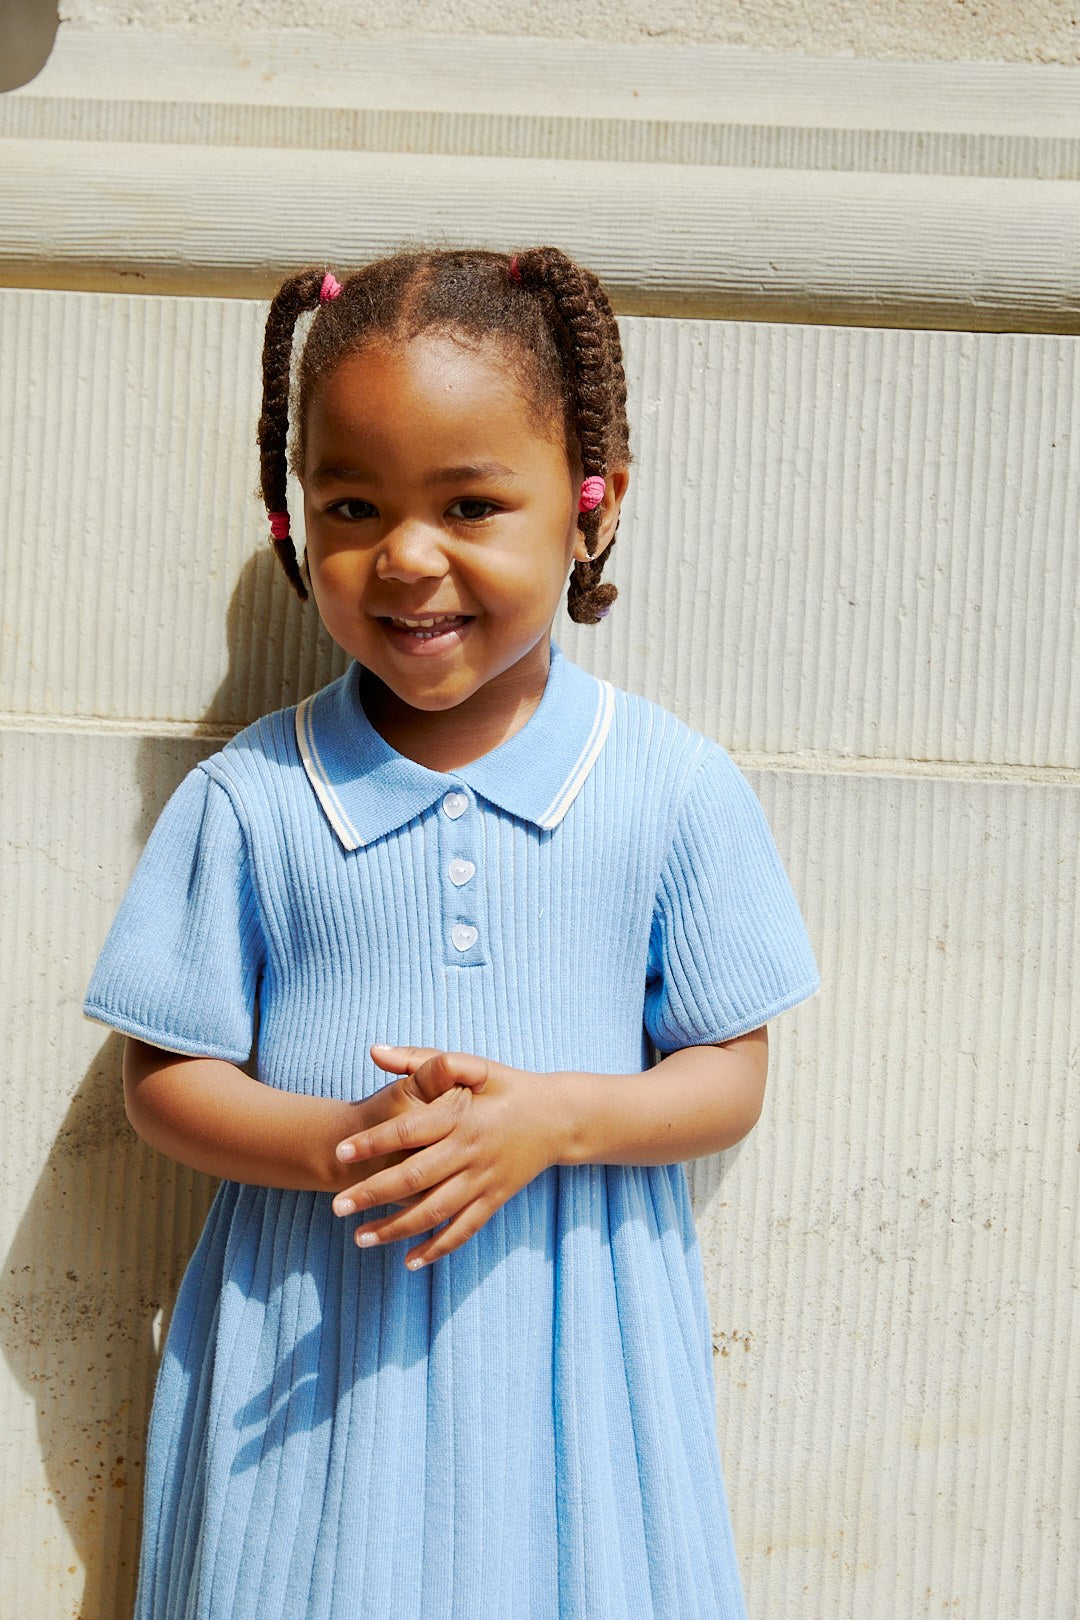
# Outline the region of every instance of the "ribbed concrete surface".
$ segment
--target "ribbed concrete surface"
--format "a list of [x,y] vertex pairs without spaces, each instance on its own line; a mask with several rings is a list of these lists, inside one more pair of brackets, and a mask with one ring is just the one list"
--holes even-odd
[[1066,1620],[1076,1612],[1080,1307],[1077,1302],[1076,988],[1080,807],[1075,788],[775,772],[753,778],[799,874],[812,934],[821,942],[825,993],[776,1034],[780,1060],[762,1123],[731,1164],[705,1160],[691,1173],[712,1285],[721,1432],[738,1469],[733,1485],[737,1530],[746,1553],[751,1615],[891,1620],[950,1614],[997,1620],[1026,1615]]
[[[627,323],[639,462],[625,550],[615,552],[614,578],[626,580],[628,613],[604,627],[606,660],[623,683],[638,686],[739,750],[1030,766],[1080,765],[1080,547],[1080,440],[1074,426],[1080,379],[1080,344],[1043,337],[651,321]],[[578,631],[573,645],[584,653],[589,638]]]
[[[824,993],[776,1028],[770,1096],[761,1125],[741,1147],[692,1171],[714,1307],[719,1420],[752,1615],[770,1620],[902,1620],[950,1613],[971,1620],[1076,1620],[1080,1357],[1075,1229],[1080,1161],[1068,1110],[1076,1089],[1080,696],[1077,690],[1077,342],[1063,338],[629,321],[625,325],[637,422],[635,488],[612,570],[623,599],[598,632],[564,630],[563,645],[621,683],[652,693],[731,745],[749,766],[787,858],[823,961]],[[3,977],[9,1089],[0,1304],[5,1448],[0,1610],[39,1620],[122,1617],[130,1593],[141,1444],[156,1328],[205,1208],[206,1184],[141,1150],[122,1122],[116,1041],[78,1017],[78,1000],[105,926],[154,814],[187,765],[247,717],[321,683],[338,662],[273,574],[251,488],[259,309],[251,304],[0,292],[0,522],[5,541],[0,658],[7,963]]]

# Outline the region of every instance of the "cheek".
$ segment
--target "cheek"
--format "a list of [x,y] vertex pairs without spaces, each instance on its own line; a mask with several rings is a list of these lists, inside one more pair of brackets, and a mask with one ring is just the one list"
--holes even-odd
[[560,599],[573,560],[569,544],[563,544],[561,536],[549,535],[543,541],[535,540],[526,550],[508,558],[488,579],[488,593],[500,602],[506,611],[538,619],[550,615],[553,601]]
[[322,552],[314,541],[308,548],[308,569],[316,602],[324,619],[331,618],[352,604],[364,586],[356,554],[345,550]]

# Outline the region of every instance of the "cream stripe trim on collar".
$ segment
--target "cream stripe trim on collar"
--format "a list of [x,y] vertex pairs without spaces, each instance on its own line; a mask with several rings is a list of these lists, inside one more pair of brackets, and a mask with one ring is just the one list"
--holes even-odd
[[590,734],[566,781],[549,807],[539,819],[539,825],[547,830],[557,826],[565,816],[584,783],[608,735],[614,712],[614,689],[608,681],[599,681],[600,691],[596,714]]
[[363,841],[346,814],[325,770],[319,754],[310,717],[313,697],[306,697],[297,706],[295,716],[295,728],[298,747],[305,771],[324,811],[340,841],[349,850],[361,847]]

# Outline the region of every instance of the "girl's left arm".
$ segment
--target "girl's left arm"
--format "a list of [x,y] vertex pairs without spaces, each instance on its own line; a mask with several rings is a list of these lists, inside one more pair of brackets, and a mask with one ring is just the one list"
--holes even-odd
[[443,1228],[405,1255],[411,1269],[460,1247],[513,1194],[550,1166],[594,1163],[653,1165],[684,1161],[728,1148],[749,1133],[761,1113],[767,1069],[767,1029],[763,1027],[714,1046],[691,1047],[675,1052],[643,1074],[619,1075],[567,1072],[533,1074],[475,1056],[408,1048],[387,1049],[375,1059],[391,1073],[419,1075],[430,1064],[431,1091],[453,1086],[426,1107],[348,1138],[337,1149],[342,1165],[392,1153],[409,1157],[337,1194],[334,1212],[349,1216],[378,1204],[401,1204],[400,1211],[359,1226],[356,1236],[361,1245],[396,1241]]
[[689,1047],[671,1054],[646,1073],[616,1077],[595,1074],[553,1075],[565,1095],[562,1108],[563,1143],[558,1162],[568,1165],[595,1162],[642,1165],[679,1162],[721,1151],[743,1139],[757,1122],[763,1105],[768,1059],[768,1028],[764,1026],[716,1046]]

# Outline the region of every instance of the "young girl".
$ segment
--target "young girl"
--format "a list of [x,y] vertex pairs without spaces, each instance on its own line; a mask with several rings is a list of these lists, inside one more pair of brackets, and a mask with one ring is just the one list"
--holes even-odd
[[[262,475],[274,542],[295,589],[309,583],[327,630],[355,662],[316,697],[255,723],[186,778],[157,824],[98,963],[85,1007],[129,1036],[124,1085],[133,1127],[161,1151],[224,1178],[174,1311],[151,1422],[138,1616],[156,1620],[730,1620],[745,1614],[716,1446],[709,1323],[682,1161],[736,1143],[758,1119],[766,1071],[765,1021],[809,996],[818,981],[800,917],[755,798],[722,750],[659,709],[571,666],[549,640],[567,576],[571,617],[595,623],[616,595],[600,578],[629,478],[624,383],[617,326],[598,281],[547,247],[508,258],[485,252],[415,253],[370,265],[340,284],[319,270],[290,277],[271,305],[264,352]],[[296,563],[285,502],[293,326],[312,310],[292,412],[295,466],[304,492],[305,569]]]

